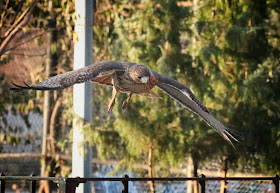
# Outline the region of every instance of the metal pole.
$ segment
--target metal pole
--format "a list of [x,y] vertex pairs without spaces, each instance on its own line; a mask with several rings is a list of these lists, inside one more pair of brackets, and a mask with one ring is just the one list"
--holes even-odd
[[[36,180],[31,180],[30,185],[30,193],[36,193]],[[36,175],[32,173],[30,176],[32,177],[36,176]]]
[[126,173],[126,176],[125,174],[123,178],[127,180],[123,180],[122,183],[122,193],[128,193],[128,181],[129,177]]
[[76,190],[79,185],[79,184],[78,180],[74,180],[70,179],[72,180],[66,179],[66,188],[65,186],[66,190],[65,188],[65,193],[76,193]]
[[280,181],[279,175],[275,174],[275,178],[277,179],[273,180],[273,181],[275,188],[274,186],[275,190],[275,193],[279,193],[279,179]]
[[203,193],[205,193],[205,175],[201,174],[200,176],[201,180],[200,178],[199,182],[201,190],[200,192]]
[[[5,193],[5,181],[3,178],[1,181],[1,193]],[[6,176],[2,173],[0,173],[0,176]]]
[[[74,85],[73,103],[74,109],[76,116],[73,123],[74,126],[73,131],[73,138],[72,161],[72,176],[75,177],[91,177],[91,150],[85,142],[85,136],[83,130],[83,121],[92,122],[91,103],[91,86],[89,82],[87,82],[83,84],[78,84]],[[93,0],[76,0],[75,4],[76,8],[76,18],[75,31],[78,36],[78,40],[75,42],[74,49],[74,70],[90,65],[92,62],[92,54],[93,52],[92,47],[93,25]],[[80,184],[76,191],[78,193],[90,192],[90,183]]]

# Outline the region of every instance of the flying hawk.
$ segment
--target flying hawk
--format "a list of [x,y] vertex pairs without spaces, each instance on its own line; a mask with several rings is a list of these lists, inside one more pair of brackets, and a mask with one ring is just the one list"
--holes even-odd
[[59,90],[67,88],[75,84],[90,81],[101,84],[108,85],[113,87],[112,98],[108,106],[108,112],[112,111],[115,103],[115,99],[118,92],[128,93],[128,98],[123,102],[122,106],[123,110],[129,102],[130,99],[133,94],[137,94],[143,96],[152,97],[160,97],[151,90],[151,89],[156,86],[160,88],[164,92],[181,104],[200,116],[210,126],[232,145],[230,138],[236,141],[239,141],[231,135],[231,130],[214,117],[212,113],[197,99],[188,87],[171,78],[162,75],[152,70],[145,65],[135,63],[110,61],[102,61],[86,67],[58,75],[50,78],[31,86],[25,83],[25,86],[21,86],[16,84],[12,84],[16,87],[10,88],[14,92],[25,90]]

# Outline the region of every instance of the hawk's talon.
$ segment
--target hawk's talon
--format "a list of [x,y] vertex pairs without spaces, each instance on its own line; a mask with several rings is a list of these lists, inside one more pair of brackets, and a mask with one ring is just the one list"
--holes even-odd
[[130,93],[127,99],[123,102],[122,106],[122,110],[124,110],[129,102],[132,95],[132,93]]
[[122,109],[123,111],[126,107],[128,103],[127,100],[125,100],[122,105]]
[[111,99],[111,100],[108,106],[108,113],[112,112],[113,109],[115,104],[115,98]]
[[26,86],[28,88],[33,88],[31,86],[24,82],[23,82]]
[[9,89],[13,91],[13,93],[21,91],[25,89],[33,89],[33,87],[24,82],[22,82],[26,85],[25,86],[21,86],[14,83],[11,83],[16,87],[12,87]]

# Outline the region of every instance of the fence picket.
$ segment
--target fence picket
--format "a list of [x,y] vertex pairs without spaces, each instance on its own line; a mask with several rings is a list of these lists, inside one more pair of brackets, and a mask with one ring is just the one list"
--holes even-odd
[[[36,180],[31,180],[30,183],[30,192],[32,193],[36,193]],[[33,177],[37,176],[36,175],[32,173],[30,176]]]
[[126,173],[123,178],[126,179],[122,181],[122,193],[128,193],[128,181],[129,177]]
[[275,191],[275,193],[279,193],[279,179],[280,181],[279,175],[275,174],[275,179],[273,180]]
[[[5,179],[1,179],[1,193],[5,193]],[[0,173],[0,176],[5,176],[4,173]]]

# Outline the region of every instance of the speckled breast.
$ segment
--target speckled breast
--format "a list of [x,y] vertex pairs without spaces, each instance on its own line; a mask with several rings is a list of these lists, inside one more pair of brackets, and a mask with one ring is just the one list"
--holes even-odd
[[138,83],[133,80],[129,75],[123,72],[116,72],[115,75],[115,86],[122,92],[128,93],[130,92],[138,94],[141,93],[145,93],[149,91],[155,85],[148,84]]

